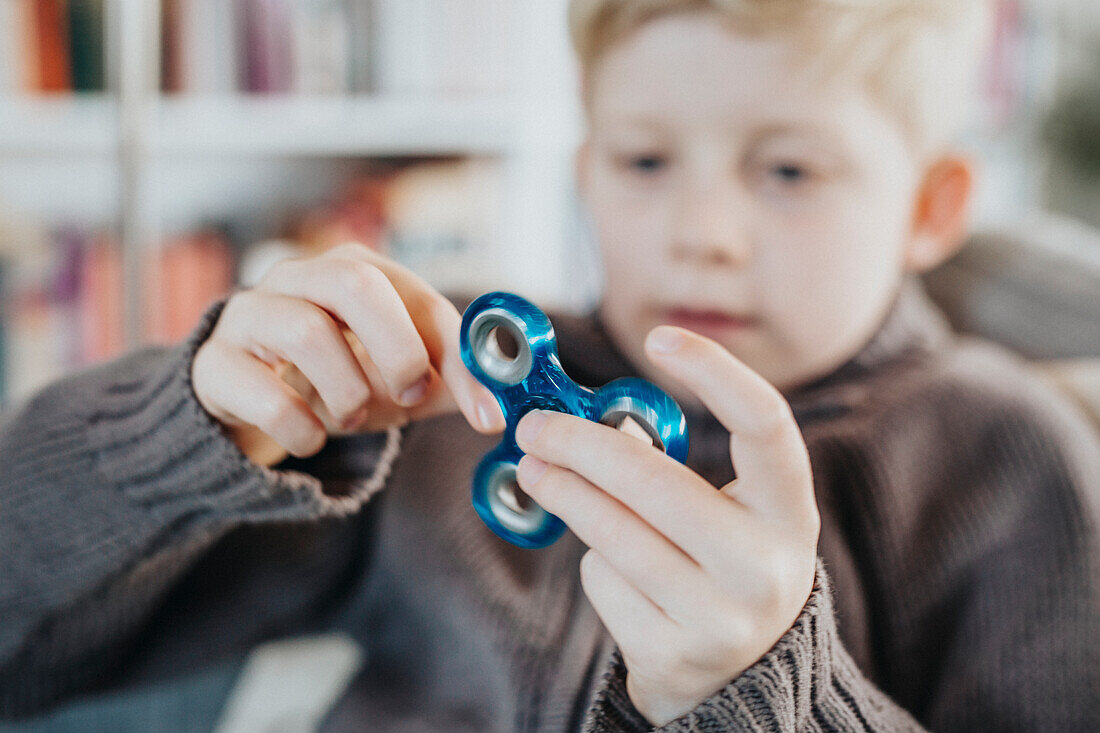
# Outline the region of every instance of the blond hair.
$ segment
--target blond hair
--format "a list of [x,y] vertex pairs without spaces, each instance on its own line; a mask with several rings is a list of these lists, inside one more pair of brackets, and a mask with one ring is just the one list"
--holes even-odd
[[821,74],[858,73],[877,102],[895,115],[914,144],[923,149],[947,144],[971,117],[978,94],[980,62],[985,56],[988,39],[988,0],[570,0],[569,29],[582,74],[582,86],[587,107],[591,75],[602,55],[649,21],[674,13],[710,11],[738,32],[755,36],[789,36]]

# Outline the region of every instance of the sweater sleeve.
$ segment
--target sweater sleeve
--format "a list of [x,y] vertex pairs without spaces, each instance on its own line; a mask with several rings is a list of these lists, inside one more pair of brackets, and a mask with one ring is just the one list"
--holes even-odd
[[220,315],[220,304],[210,309],[189,340],[173,348],[147,349],[52,384],[0,424],[0,650],[0,719],[32,713],[64,695],[86,688],[110,666],[113,652],[138,630],[166,592],[208,547],[235,525],[304,520],[354,513],[382,485],[397,451],[400,435],[396,430],[379,437],[375,472],[351,491],[329,496],[318,480],[303,473],[265,469],[249,462],[197,401],[189,381],[192,358]]
[[914,719],[862,675],[838,638],[828,577],[819,560],[813,591],[793,626],[768,653],[730,683],[690,711],[656,729],[635,709],[626,690],[626,669],[619,651],[615,651],[594,697],[583,727],[586,733],[659,731],[663,733],[742,730],[751,731],[922,731]]

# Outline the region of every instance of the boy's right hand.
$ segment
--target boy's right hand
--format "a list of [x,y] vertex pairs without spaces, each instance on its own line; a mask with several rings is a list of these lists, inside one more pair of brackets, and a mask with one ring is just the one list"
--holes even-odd
[[475,429],[488,435],[504,430],[504,418],[493,395],[475,380],[461,360],[458,340],[461,318],[455,307],[414,273],[359,244],[347,244],[311,258],[286,260],[275,265],[256,287],[236,293],[228,300],[210,337],[198,348],[191,369],[192,386],[202,407],[227,428],[231,438],[254,463],[271,466],[291,454],[302,457],[318,452],[331,434],[374,431],[458,409]]

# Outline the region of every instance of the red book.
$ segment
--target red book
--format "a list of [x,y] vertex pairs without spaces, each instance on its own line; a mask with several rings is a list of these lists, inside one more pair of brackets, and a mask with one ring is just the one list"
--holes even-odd
[[33,0],[32,12],[33,26],[37,40],[37,56],[38,82],[34,90],[46,92],[63,92],[72,90],[72,80],[67,9],[64,0]]

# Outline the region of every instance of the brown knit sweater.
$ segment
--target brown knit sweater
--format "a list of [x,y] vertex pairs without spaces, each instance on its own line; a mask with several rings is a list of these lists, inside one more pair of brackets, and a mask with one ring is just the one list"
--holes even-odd
[[[250,465],[199,406],[188,382],[190,359],[218,316],[215,308],[189,342],[173,349],[149,349],[55,384],[0,426],[0,718],[64,730],[205,730],[213,726],[246,652],[262,641],[336,629],[353,636],[365,651],[365,663],[324,719],[323,730],[628,731],[649,729],[626,696],[622,661],[580,588],[578,571],[583,545],[569,533],[547,550],[520,550],[498,539],[476,518],[469,501],[470,472],[496,439],[475,434],[458,415],[423,422],[386,434],[333,440],[320,455],[267,470]],[[857,356],[831,376],[788,396],[810,449],[822,521],[818,583],[795,625],[764,658],[712,697],[660,730],[1052,730],[1100,731],[1100,512],[1100,449],[1084,421],[1002,350],[952,336],[919,290],[908,286],[880,331]],[[634,372],[601,328],[597,317],[554,319],[565,369],[578,382],[595,386]],[[719,486],[731,478],[727,433],[706,413],[690,413],[690,466]]]

